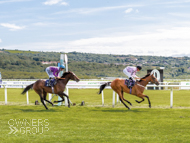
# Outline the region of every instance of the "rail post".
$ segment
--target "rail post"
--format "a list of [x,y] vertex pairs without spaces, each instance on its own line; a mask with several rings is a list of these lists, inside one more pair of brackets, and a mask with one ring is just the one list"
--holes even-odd
[[7,105],[7,87],[5,85],[4,89],[5,87],[4,92],[5,90],[5,105]]
[[[66,86],[64,93],[69,96],[68,91],[68,87]],[[68,101],[66,97],[64,97],[65,101],[65,106],[68,106]],[[69,99],[69,101],[70,101],[70,100]]]
[[115,103],[115,91],[113,91],[113,101],[112,106],[114,109]]
[[49,93],[49,100],[50,102],[52,98],[52,94],[50,93]]
[[[67,54],[64,54],[64,58],[65,66],[65,71],[68,72],[68,59]],[[68,103],[67,98],[64,97],[65,101],[65,106],[68,106]],[[67,86],[65,92],[67,95],[68,97],[69,95],[68,92],[69,94],[68,88]],[[70,102],[71,102],[71,101],[70,100]]]
[[28,90],[26,93],[27,103],[28,106],[29,104],[29,99]]
[[104,94],[102,90],[102,105],[104,108]]
[[170,94],[170,108],[174,107],[173,106],[173,87],[171,87]]
[[119,96],[120,95],[116,94],[117,98],[117,103],[119,103]]

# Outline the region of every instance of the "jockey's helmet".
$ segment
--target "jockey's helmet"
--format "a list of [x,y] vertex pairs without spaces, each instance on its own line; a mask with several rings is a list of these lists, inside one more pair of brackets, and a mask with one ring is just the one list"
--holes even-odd
[[137,67],[140,71],[142,68],[141,66],[137,66]]
[[64,69],[65,69],[65,66],[59,63],[58,62],[58,67]]

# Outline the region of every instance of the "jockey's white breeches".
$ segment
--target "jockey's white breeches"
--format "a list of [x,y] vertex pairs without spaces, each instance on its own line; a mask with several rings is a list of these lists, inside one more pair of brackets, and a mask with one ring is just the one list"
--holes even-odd
[[48,74],[49,78],[54,78],[56,76],[54,76],[52,71],[51,71],[49,67],[46,68],[46,73]]

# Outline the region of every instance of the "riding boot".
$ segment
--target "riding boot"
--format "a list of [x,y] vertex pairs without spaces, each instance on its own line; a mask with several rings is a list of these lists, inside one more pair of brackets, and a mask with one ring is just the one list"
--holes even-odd
[[54,87],[54,80],[56,79],[52,78],[51,77],[50,83],[51,87]]
[[132,88],[132,83],[133,82],[129,81],[129,87],[128,85],[129,89]]
[[54,93],[54,83],[55,79],[53,78],[50,79],[50,84],[52,91],[53,95]]
[[51,86],[51,79],[53,78],[49,78],[48,85],[49,86]]
[[132,88],[133,80],[130,76],[129,81],[129,88]]

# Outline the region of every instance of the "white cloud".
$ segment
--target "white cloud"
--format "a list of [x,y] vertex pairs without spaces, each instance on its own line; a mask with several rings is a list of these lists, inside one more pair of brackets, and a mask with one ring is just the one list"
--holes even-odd
[[61,2],[61,5],[68,6],[66,5],[70,5],[66,2]]
[[0,40],[0,44],[2,42],[1,38]]
[[53,26],[58,25],[58,24],[51,22],[36,22],[38,23],[33,23],[34,26]]
[[[42,51],[47,51],[68,52],[75,51],[89,53],[114,54],[124,54],[143,55],[166,56],[180,56],[184,55],[190,56],[190,50],[189,52],[190,42],[190,28],[188,27],[173,27],[175,28],[167,29],[159,29],[158,28],[156,32],[142,34],[136,33],[132,35],[118,36],[97,37],[70,41],[54,42],[27,43],[22,45],[17,45],[9,47],[2,47],[0,48],[9,49],[20,49],[27,50],[32,49],[38,51],[39,51],[40,48]],[[27,47],[29,49],[24,49]]]
[[125,10],[125,14],[126,12],[127,14],[132,12],[133,10],[133,8],[127,8],[129,9]]
[[18,26],[14,24],[5,23],[1,23],[0,25],[4,27],[9,28],[9,30],[13,31],[20,30],[24,29],[26,27],[22,26]]
[[54,13],[56,14],[71,13],[85,14],[89,14],[101,12],[106,11],[113,10],[122,9],[130,7],[141,7],[144,5],[128,5],[124,6],[120,6],[106,7],[89,8],[85,8],[73,9],[66,11],[62,11]]
[[32,0],[1,0],[0,3],[1,4],[6,3],[17,2],[21,2],[30,1]]
[[187,13],[167,13],[170,15],[178,17],[186,18],[190,18],[190,15]]
[[49,5],[53,5],[58,4],[66,6],[69,4],[65,2],[64,2],[61,0],[48,0],[42,4]]

